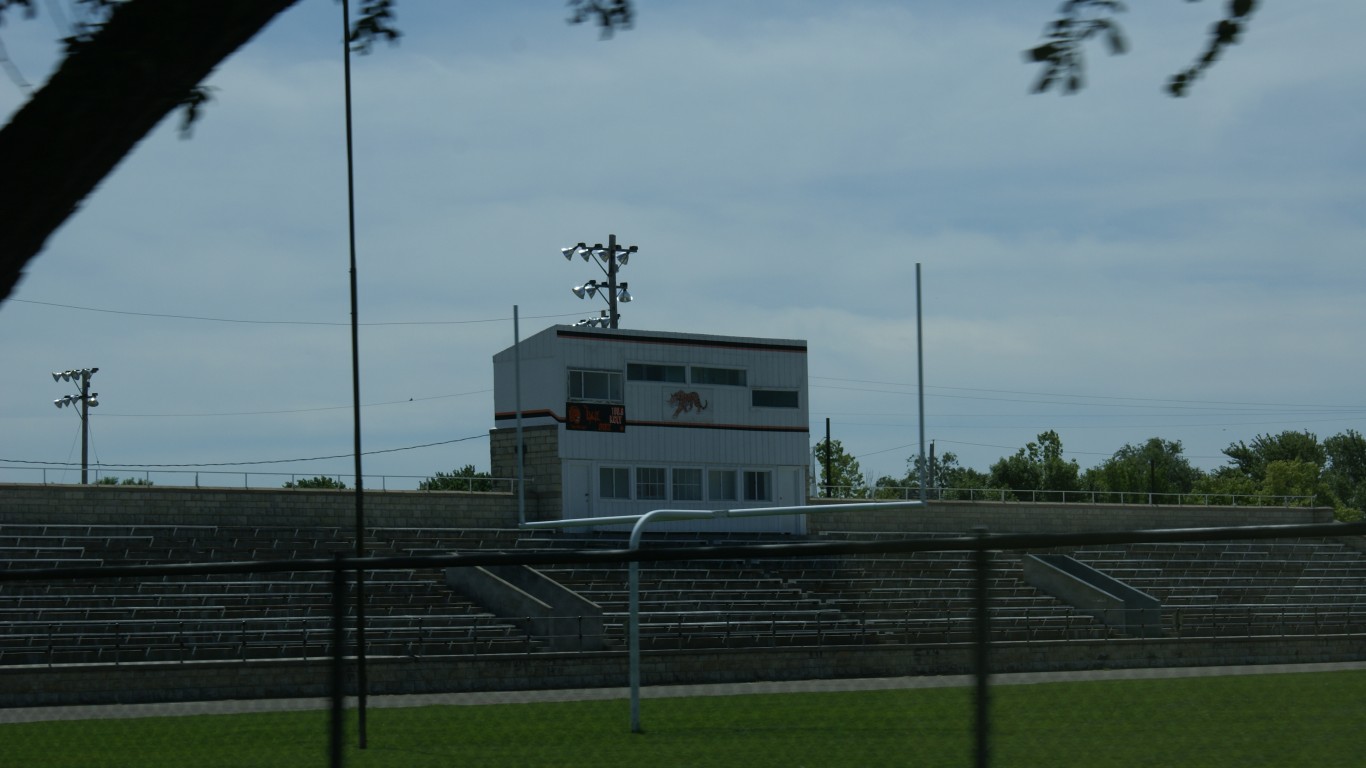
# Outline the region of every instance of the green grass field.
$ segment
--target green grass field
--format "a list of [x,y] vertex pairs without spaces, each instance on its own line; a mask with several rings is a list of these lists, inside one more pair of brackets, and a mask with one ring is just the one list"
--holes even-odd
[[[346,765],[366,768],[419,766],[650,768],[677,766],[770,766],[822,768],[881,766],[964,766],[973,765],[972,691],[946,688],[871,692],[782,694],[649,700],[641,702],[646,734],[629,734],[626,701],[369,709],[369,749],[357,750],[349,733]],[[1366,763],[1366,671],[998,686],[992,688],[992,765],[1004,767],[1215,766],[1233,768],[1270,766],[1359,767]],[[327,766],[327,712],[294,712],[0,725],[0,766],[131,767]]]

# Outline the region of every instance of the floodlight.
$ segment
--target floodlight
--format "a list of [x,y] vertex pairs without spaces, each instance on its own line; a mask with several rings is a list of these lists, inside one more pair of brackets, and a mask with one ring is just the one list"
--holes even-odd
[[630,302],[632,298],[627,289],[627,283],[623,282],[618,291],[618,300],[623,303]]
[[572,261],[572,259],[578,250],[578,245],[560,249],[566,260]]
[[63,407],[63,401],[60,399],[58,399],[53,401],[54,406],[58,408],[59,409]]
[[95,407],[99,405],[97,398],[99,394],[95,393],[92,393],[87,400],[88,407]]
[[61,379],[61,372],[52,372],[51,374],[55,382]]
[[625,266],[628,262],[630,253],[629,251],[625,251],[618,254],[617,262],[619,266]]

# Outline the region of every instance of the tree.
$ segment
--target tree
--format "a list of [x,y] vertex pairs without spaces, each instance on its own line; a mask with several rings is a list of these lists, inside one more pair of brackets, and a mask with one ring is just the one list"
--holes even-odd
[[[0,165],[5,168],[6,183],[0,187],[0,208],[6,215],[6,225],[0,228],[0,301],[7,297],[19,279],[23,266],[41,250],[48,237],[73,213],[79,204],[164,117],[181,105],[202,104],[202,91],[195,90],[214,68],[296,0],[225,0],[191,4],[178,0],[133,0],[105,5],[109,15],[103,23],[67,41],[67,55],[46,85],[35,93],[0,132]],[[0,11],[15,4],[31,7],[31,0],[0,0]]]
[[1334,497],[1339,519],[1360,519],[1366,508],[1366,438],[1356,431],[1349,428],[1346,432],[1324,439],[1323,446],[1328,458],[1328,464],[1322,476],[1324,486]]
[[[1043,69],[1033,89],[1036,94],[1055,87],[1062,93],[1075,93],[1084,86],[1084,43],[1093,38],[1102,37],[1113,55],[1127,52],[1128,44],[1113,14],[1126,10],[1118,0],[1064,0],[1059,11],[1060,17],[1046,27],[1045,36],[1047,41],[1026,52],[1026,60],[1041,65]],[[1256,6],[1256,0],[1229,0],[1225,17],[1211,27],[1209,41],[1206,48],[1189,67],[1173,75],[1168,82],[1167,92],[1176,97],[1185,96],[1194,81],[1220,57],[1224,48],[1238,42]]]
[[1177,496],[1190,492],[1203,474],[1182,455],[1181,441],[1168,441],[1154,436],[1141,446],[1126,444],[1111,457],[1084,474],[1084,485],[1090,490],[1108,493],[1129,494],[1149,494],[1153,503],[1165,502],[1174,503],[1178,501]]
[[317,489],[344,490],[348,487],[340,480],[325,476],[316,476],[314,477],[288,481],[281,487],[292,489]]
[[1307,431],[1303,432],[1286,431],[1276,435],[1257,435],[1249,446],[1241,441],[1231,444],[1222,452],[1230,458],[1237,471],[1259,483],[1265,479],[1268,464],[1275,461],[1302,461],[1322,468],[1327,462],[1327,453],[1314,434]]
[[[961,466],[955,453],[947,451],[931,462],[926,471],[927,497],[941,499],[968,499],[973,491],[979,491],[989,487],[990,479],[987,474],[972,468]],[[921,458],[918,454],[907,458],[907,474],[902,478],[882,477],[876,481],[875,498],[909,498],[908,489],[914,489],[917,498],[920,481]]]
[[[0,131],[0,167],[5,169],[5,184],[0,187],[0,210],[6,213],[6,226],[0,229],[0,303],[10,295],[26,264],[40,252],[49,237],[153,127],[179,106],[186,109],[186,130],[210,96],[200,84],[217,65],[298,0],[215,0],[209,3],[180,0],[90,0],[108,16],[65,41],[68,54],[51,78]],[[1027,52],[1027,58],[1045,67],[1035,92],[1056,84],[1068,93],[1081,88],[1083,64],[1080,45],[1100,32],[1122,51],[1118,27],[1106,14],[1123,8],[1112,0],[1065,0],[1061,18],[1050,25],[1047,42]],[[1182,96],[1193,79],[1216,59],[1223,47],[1236,41],[1255,5],[1254,0],[1231,0],[1228,17],[1213,28],[1210,48],[1192,68],[1174,77],[1168,90]],[[634,16],[631,0],[569,0],[571,24],[596,20],[605,38],[632,25]],[[365,0],[350,34],[353,50],[366,51],[376,39],[396,40],[391,0]],[[19,5],[32,15],[35,0],[0,0],[0,13]],[[1086,11],[1098,11],[1100,16],[1086,17]]]
[[106,476],[98,479],[96,483],[98,485],[146,486],[152,486],[153,482],[145,478],[128,477],[121,480],[113,476]]
[[815,455],[819,467],[820,491],[825,497],[864,498],[868,492],[868,487],[860,469],[857,459],[847,453],[839,440],[822,440],[816,444]]
[[438,472],[433,476],[419,483],[418,489],[426,491],[467,491],[488,492],[494,490],[489,472],[477,472],[472,464],[468,464],[450,473]]
[[1066,491],[1080,491],[1080,468],[1076,461],[1063,459],[1062,438],[1054,431],[1050,430],[1038,435],[1037,442],[1031,442],[1012,456],[1003,458],[990,467],[989,478],[990,487],[1006,489],[1017,492],[1017,497],[1046,499],[1055,498],[1066,499]]

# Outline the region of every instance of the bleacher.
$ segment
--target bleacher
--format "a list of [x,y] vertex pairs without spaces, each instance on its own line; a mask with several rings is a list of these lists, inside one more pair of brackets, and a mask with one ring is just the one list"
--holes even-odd
[[[301,571],[277,574],[66,580],[9,584],[0,590],[0,664],[129,663],[133,662],[310,658],[331,653],[331,581],[326,573]],[[206,526],[114,526],[0,525],[0,568],[20,568],[321,558],[353,548],[349,534],[336,529]],[[408,570],[368,571],[365,583],[367,654],[379,656],[461,655],[535,650],[537,643],[511,621],[495,617],[445,588],[440,572]],[[379,539],[368,550],[375,555],[401,554]]]
[[[974,639],[975,572],[969,552],[924,552],[907,554],[641,562],[641,647],[650,650],[965,643]],[[0,665],[211,661],[315,658],[331,653],[331,581],[326,573],[299,571],[271,574],[70,580],[12,583],[0,587]],[[1078,548],[1069,555],[1162,601],[1164,635],[1174,638],[1322,634],[1366,631],[1366,556],[1333,540],[1275,542],[1138,545]],[[349,530],[334,528],[148,525],[0,525],[0,569],[324,558],[353,549]],[[447,588],[441,569],[399,569],[366,572],[367,655],[403,657],[537,652],[551,645],[519,617],[497,616]],[[1103,623],[1025,583],[1019,553],[995,552],[989,589],[992,636],[998,642],[1043,642],[1117,637]],[[625,533],[526,532],[509,529],[379,528],[368,533],[368,553],[375,555],[421,555],[492,551],[625,549]],[[601,607],[607,648],[625,648],[628,610],[627,567],[623,565],[542,565],[538,570]],[[657,533],[647,535],[643,548],[792,541],[786,535]],[[823,540],[871,540],[887,533],[825,534]],[[937,534],[901,534],[902,538],[931,538]]]
[[1277,541],[1141,544],[1077,549],[1071,556],[1160,600],[1163,606],[1164,631],[1168,637],[1208,637],[1325,634],[1366,631],[1366,555],[1335,540],[1317,539]]

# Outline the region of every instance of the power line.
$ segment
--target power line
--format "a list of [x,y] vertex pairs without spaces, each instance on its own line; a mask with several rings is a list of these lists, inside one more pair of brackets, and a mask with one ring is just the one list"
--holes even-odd
[[[353,457],[352,453],[299,458],[248,461],[192,463],[156,463],[142,464],[92,465],[100,468],[125,470],[144,469],[196,468],[234,466],[270,465],[336,459]],[[395,448],[366,451],[364,455],[384,454],[453,444],[488,437],[486,433],[449,440]],[[40,465],[64,467],[81,465],[73,462],[50,462],[0,458],[0,463],[27,465]]]
[[[1184,410],[1210,410],[1198,406],[1243,407],[1237,412],[1249,412],[1241,409],[1254,408],[1324,409],[1322,413],[1349,412],[1366,412],[1366,406],[1352,405],[1298,404],[1153,398],[1078,394],[1074,393],[1049,393],[962,387],[931,387],[926,390],[939,389],[964,392],[979,392],[1030,397],[1074,398],[1082,400],[1132,401],[1128,403],[1104,403],[1066,402],[978,396],[925,393],[930,397],[1057,405],[1110,405],[1129,408],[1156,408],[1160,407]],[[811,376],[810,380],[839,381],[853,383],[904,387],[911,388],[910,392],[824,385],[812,385],[816,388],[907,395],[914,395],[914,385],[907,383]]]
[[[13,298],[9,302],[21,303],[99,313],[143,317],[225,323],[264,325],[339,326],[350,326],[350,321],[263,320],[146,312],[92,307],[51,302]],[[466,320],[367,322],[358,325],[369,327],[400,326],[416,326],[429,325],[433,326],[509,322],[511,317],[490,318]],[[565,317],[577,317],[582,313],[562,313],[539,316],[530,316],[526,319],[549,319]]]
[[[306,408],[264,411],[204,413],[160,414],[139,414],[99,413],[102,418],[178,418],[223,417],[266,415],[279,415],[349,409],[354,406],[348,405],[324,406]],[[413,403],[452,398],[491,392],[490,388],[475,391],[384,402],[365,404],[361,407],[372,407]]]

